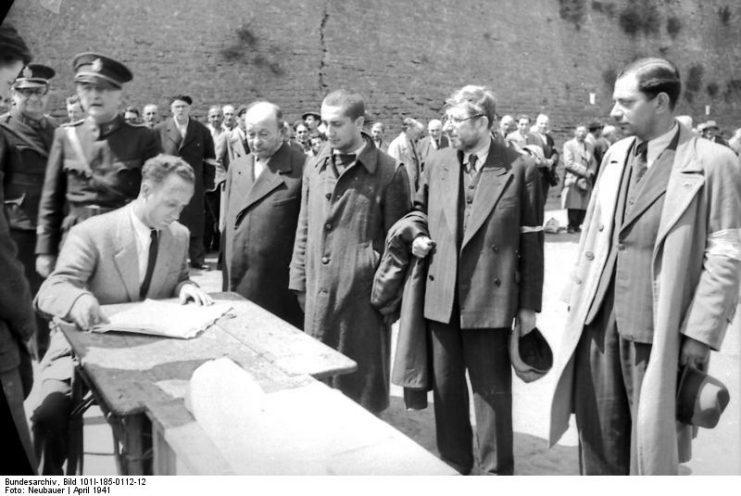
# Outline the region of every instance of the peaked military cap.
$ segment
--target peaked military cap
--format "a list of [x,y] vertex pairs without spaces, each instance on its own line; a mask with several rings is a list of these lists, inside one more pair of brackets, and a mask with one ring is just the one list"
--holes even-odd
[[134,75],[131,72],[124,64],[109,57],[95,53],[89,52],[77,54],[73,60],[73,67],[75,71],[74,82],[80,82],[97,83],[106,82],[120,89],[123,84],[132,80]]
[[305,120],[308,116],[312,116],[315,117],[316,120],[321,121],[321,115],[316,112],[310,111],[302,114],[302,119]]
[[22,69],[16,79],[13,85],[14,88],[23,88],[44,86],[49,84],[49,80],[55,75],[55,71],[50,67],[40,64],[29,64]]
[[192,105],[192,99],[190,96],[181,94],[182,95],[176,95],[171,97],[170,100],[170,105],[176,101],[182,101],[188,104],[188,105]]

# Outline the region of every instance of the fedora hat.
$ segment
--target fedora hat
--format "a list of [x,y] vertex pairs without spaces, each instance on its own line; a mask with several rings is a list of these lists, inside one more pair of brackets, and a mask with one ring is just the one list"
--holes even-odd
[[719,380],[694,367],[686,365],[680,368],[677,391],[676,406],[676,417],[680,422],[698,427],[711,428],[716,426],[722,413],[728,404],[730,399],[729,391]]
[[553,364],[553,353],[547,341],[537,327],[523,336],[519,336],[519,332],[515,330],[510,333],[509,346],[509,352],[510,360],[517,376],[526,383],[532,382],[544,376],[551,368]]

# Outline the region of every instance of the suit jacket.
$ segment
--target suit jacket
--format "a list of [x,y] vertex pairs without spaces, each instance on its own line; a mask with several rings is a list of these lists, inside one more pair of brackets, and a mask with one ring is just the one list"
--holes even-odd
[[[741,166],[731,150],[694,136],[691,131],[680,124],[680,134],[667,186],[651,268],[654,308],[654,335],[650,361],[647,365],[634,420],[638,459],[631,463],[637,474],[677,474],[679,461],[689,460],[689,428],[675,422],[676,408],[675,401],[678,360],[682,335],[689,336],[718,350],[736,309],[741,271]],[[551,409],[550,443],[554,444],[567,429],[573,401],[574,351],[583,331],[586,316],[598,289],[598,284],[607,262],[621,177],[635,138],[627,138],[614,144],[605,155],[603,168],[587,210],[577,258],[568,291],[570,308],[562,341],[553,369],[558,380]]]
[[405,133],[402,132],[389,144],[387,154],[394,158],[405,166],[409,180],[411,197],[413,197],[419,184],[420,168],[420,161],[414,143],[410,142]]
[[450,147],[432,155],[415,200],[415,210],[428,214],[427,226],[420,225],[420,234],[427,228],[430,238],[438,243],[430,258],[425,294],[425,318],[449,324],[456,296],[460,310],[460,327],[465,329],[484,328],[510,328],[518,309],[541,310],[543,276],[543,213],[540,176],[534,161],[492,140],[489,153],[481,171],[467,228],[459,247],[459,203],[462,153]]
[[230,163],[238,158],[246,156],[250,151],[245,141],[242,137],[241,130],[237,127],[231,130],[226,132],[226,142],[227,156]]
[[181,157],[192,167],[195,175],[194,192],[190,202],[183,210],[180,217],[180,222],[190,230],[192,236],[202,236],[204,231],[205,213],[204,195],[205,191],[214,189],[215,157],[214,141],[207,127],[193,118],[190,118],[187,126],[185,138],[183,139],[173,119],[169,117],[167,120],[159,124],[155,128],[161,142],[163,153]]
[[272,156],[257,180],[253,180],[253,167],[254,155],[250,154],[236,159],[228,170],[225,194],[226,200],[224,289],[230,291],[235,291],[297,327],[303,328],[303,316],[294,294],[288,290],[289,270],[301,201],[302,175],[307,156],[284,142],[276,153]]
[[[36,326],[34,314],[31,304],[31,296],[28,283],[24,275],[23,268],[16,256],[16,247],[11,238],[7,218],[0,213],[0,367],[0,372],[5,372],[19,366],[22,343],[32,337],[36,330]],[[0,131],[0,182],[2,182],[2,165],[7,158],[8,144],[6,140],[4,131]],[[0,187],[0,203],[4,198],[3,191]]]
[[[430,154],[437,150],[432,145],[432,137],[428,135],[420,140],[417,144],[417,151],[420,163],[420,167],[421,171],[423,171],[428,160]],[[446,135],[442,135],[440,138],[440,149],[449,147],[449,141]]]
[[[54,271],[43,283],[35,299],[35,308],[48,316],[65,318],[77,299],[84,294],[92,294],[101,305],[140,301],[139,293],[140,285],[139,264],[134,229],[131,223],[129,206],[88,219],[72,228],[63,246]],[[187,254],[189,235],[187,229],[177,221],[161,231],[157,259],[147,297],[157,299],[172,297],[178,294],[182,285],[188,282]]]

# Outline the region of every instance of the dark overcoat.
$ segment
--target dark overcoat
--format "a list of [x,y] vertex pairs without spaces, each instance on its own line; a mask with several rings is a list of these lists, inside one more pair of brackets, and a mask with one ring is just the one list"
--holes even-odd
[[193,237],[203,236],[205,219],[205,191],[213,189],[214,176],[215,154],[214,142],[210,132],[206,126],[191,117],[188,122],[185,138],[183,139],[173,119],[170,118],[159,124],[155,128],[161,143],[163,153],[180,157],[192,167],[195,175],[194,194],[189,204],[183,209],[179,221],[189,229]]
[[236,292],[299,328],[303,328],[303,313],[298,305],[295,294],[288,289],[289,271],[301,201],[301,187],[303,170],[307,157],[284,142],[271,158],[257,180],[253,179],[254,154],[235,158],[228,169],[226,182],[225,240],[224,290]]
[[358,362],[358,372],[337,377],[333,384],[369,410],[377,412],[388,407],[389,361],[389,329],[379,311],[371,305],[370,297],[374,274],[383,251],[386,233],[395,222],[409,211],[411,204],[408,178],[404,167],[389,156],[376,148],[369,137],[365,136],[365,146],[355,162],[338,176],[332,163],[331,149],[328,145],[305,168],[302,190],[302,202],[290,274],[290,289],[306,293],[305,332]]

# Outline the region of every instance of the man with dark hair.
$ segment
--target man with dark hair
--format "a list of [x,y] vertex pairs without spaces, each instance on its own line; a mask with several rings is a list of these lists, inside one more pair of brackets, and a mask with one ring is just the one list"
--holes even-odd
[[[17,259],[17,250],[11,236],[6,216],[0,213],[0,435],[3,445],[2,473],[9,475],[34,475],[36,462],[24,407],[24,399],[32,385],[31,359],[34,354],[36,338],[36,322],[31,304],[31,296],[28,283],[23,272],[23,266]],[[23,67],[31,62],[31,54],[25,42],[11,25],[3,24],[0,28],[0,101],[10,97],[10,89]],[[0,129],[0,172],[6,168],[8,143],[5,130]],[[0,205],[4,200],[4,189],[0,187]]]
[[[127,206],[85,221],[72,228],[62,249],[55,270],[43,284],[35,299],[36,310],[50,317],[58,317],[75,323],[80,329],[86,330],[107,320],[99,305],[176,297],[184,304],[191,300],[198,304],[211,304],[213,300],[189,279],[187,262],[189,231],[176,220],[194,193],[194,174],[191,167],[179,157],[159,155],[145,162],[139,196]],[[36,450],[42,465],[39,471],[45,475],[60,475],[67,451],[71,385],[73,366],[71,347],[60,330],[54,330],[49,351],[41,363],[42,399],[32,418]]]
[[209,269],[205,262],[206,250],[204,243],[205,215],[205,192],[213,189],[216,163],[214,142],[209,131],[204,124],[190,118],[192,99],[186,95],[178,95],[171,98],[170,104],[172,117],[154,127],[164,153],[182,157],[193,169],[195,176],[194,193],[190,203],[182,213],[182,222],[190,231],[190,243],[189,254],[191,267],[198,269]]
[[77,93],[88,118],[56,129],[46,169],[37,225],[36,270],[43,277],[49,276],[54,267],[57,253],[67,231],[74,225],[90,217],[119,208],[135,198],[139,189],[143,162],[160,152],[160,146],[151,130],[141,125],[132,125],[124,121],[120,111],[123,84],[133,79],[133,75],[125,65],[111,58],[95,53],[83,53],[76,56],[73,61]]
[[679,462],[688,461],[692,426],[678,422],[676,400],[678,371],[683,366],[705,369],[710,350],[718,350],[738,302],[741,267],[741,170],[736,156],[726,148],[699,138],[673,118],[681,87],[680,73],[671,62],[658,58],[644,58],[630,64],[618,75],[613,92],[614,105],[611,114],[628,138],[616,142],[607,153],[588,208],[568,301],[570,310],[554,370],[558,380],[552,403],[550,443],[554,444],[567,428],[571,412],[575,412],[579,434],[580,470],[583,474],[616,475],[620,474],[659,475],[677,474]]
[[236,113],[236,125],[227,133],[226,142],[228,162],[232,162],[238,158],[243,157],[250,153],[249,146],[246,139],[244,117],[247,110],[247,106],[241,106]]
[[216,104],[209,108],[207,116],[207,128],[211,134],[214,144],[215,158],[213,188],[205,192],[206,213],[204,231],[204,244],[206,251],[220,251],[220,232],[221,216],[223,212],[222,198],[226,176],[226,170],[228,166],[226,138],[227,134],[222,125],[223,119],[222,108]]
[[[56,72],[49,67],[38,64],[29,64],[19,73],[12,88],[13,107],[10,112],[0,118],[0,125],[7,139],[6,157],[0,164],[0,186],[4,193],[4,212],[8,219],[11,235],[18,249],[18,257],[23,264],[32,294],[37,292],[43,279],[35,270],[36,225],[47,160],[57,124],[44,113],[47,106],[50,80]],[[37,320],[38,332],[38,348],[40,356],[47,350],[49,333],[47,323],[40,316]]]
[[223,274],[224,290],[238,293],[299,328],[303,327],[303,314],[293,293],[288,290],[290,264],[301,202],[301,184],[306,156],[283,141],[282,124],[282,113],[279,107],[269,102],[258,102],[251,105],[245,114],[246,133],[251,153],[232,162],[227,175],[225,195],[225,261]]
[[140,124],[140,114],[138,109],[134,106],[129,106],[124,109],[124,113],[123,115],[125,122],[135,125]]
[[[415,199],[412,217],[416,219],[411,252],[418,258],[429,257],[424,297],[424,315],[430,331],[436,433],[438,450],[442,459],[464,475],[471,472],[477,459],[482,473],[508,475],[514,473],[511,367],[508,346],[511,331],[524,336],[535,328],[536,314],[541,308],[544,271],[542,222],[543,218],[540,175],[532,159],[492,139],[491,128],[495,121],[495,101],[493,93],[485,87],[470,85],[457,90],[446,102],[445,127],[452,145],[431,156]],[[474,452],[466,372],[470,378],[476,419],[476,458]]]
[[305,123],[302,119],[294,122],[293,131],[294,129],[296,143],[300,146],[303,153],[309,155],[311,151],[310,136],[308,128]]
[[290,289],[295,290],[305,311],[304,332],[357,361],[358,372],[329,379],[331,384],[372,412],[380,412],[388,406],[389,370],[389,325],[370,302],[372,282],[384,248],[386,234],[390,227],[409,210],[411,205],[408,178],[404,167],[374,146],[369,136],[362,132],[365,117],[365,103],[360,95],[343,90],[331,92],[324,100],[321,109],[329,145],[306,166],[303,179],[302,202],[290,270]]
[[374,145],[379,149],[386,152],[388,148],[388,144],[384,139],[384,134],[385,128],[383,123],[377,120],[371,127],[370,134],[372,138]]

